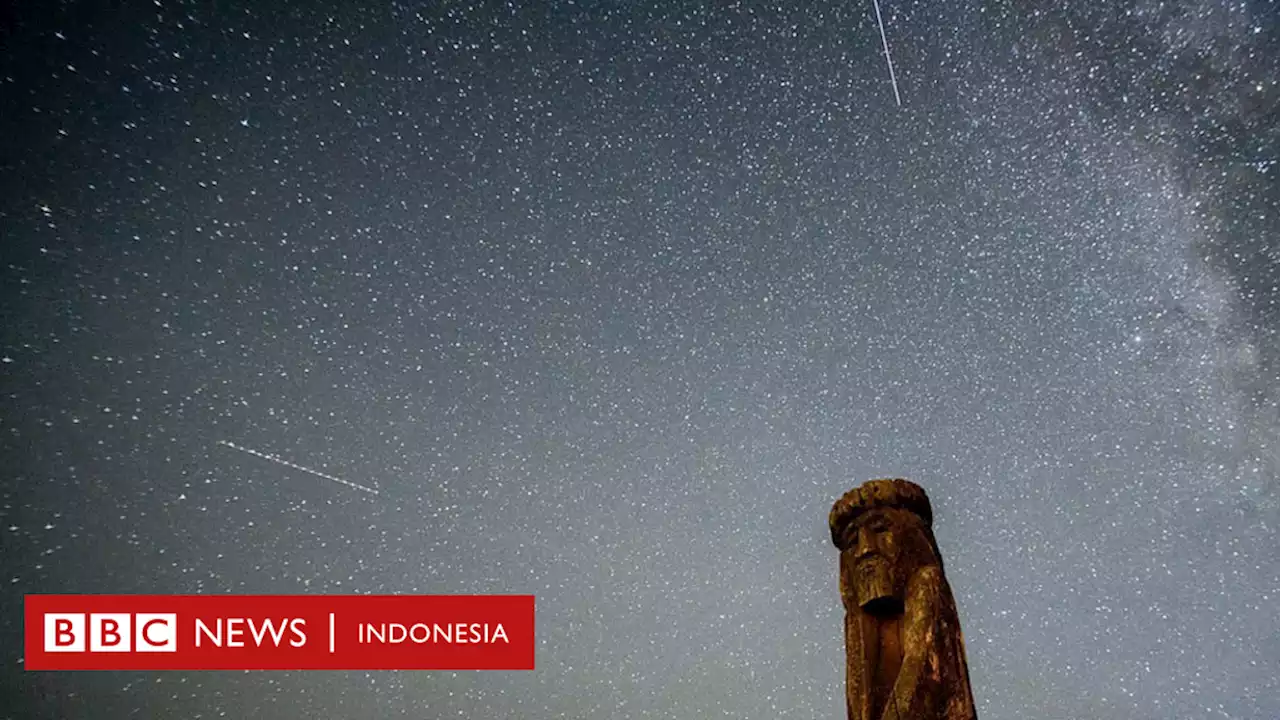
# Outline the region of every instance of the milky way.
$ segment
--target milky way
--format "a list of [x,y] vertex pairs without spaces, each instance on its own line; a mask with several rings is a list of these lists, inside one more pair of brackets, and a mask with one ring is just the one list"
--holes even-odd
[[[0,665],[13,717],[836,718],[843,712],[841,610],[825,513],[842,492],[871,477],[907,476],[927,488],[965,635],[975,700],[981,718],[1280,718],[1280,168],[1280,27],[1274,2],[881,3],[884,37],[872,3],[367,3],[25,3],[0,21],[0,392],[0,584]],[[23,673],[21,595],[51,593],[535,593],[538,604],[538,670],[527,673]],[[377,498],[216,446],[226,439],[377,486]]]

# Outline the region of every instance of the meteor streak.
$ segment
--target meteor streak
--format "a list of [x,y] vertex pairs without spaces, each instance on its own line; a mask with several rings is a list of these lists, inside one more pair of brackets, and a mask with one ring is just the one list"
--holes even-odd
[[875,10],[881,36],[889,74],[898,106],[902,105],[895,73],[890,53],[879,3],[878,0],[873,0]]
[[237,445],[228,441],[219,440],[217,444],[299,471],[303,472],[374,495],[381,495],[378,490],[306,467],[297,464],[281,458],[249,448]]

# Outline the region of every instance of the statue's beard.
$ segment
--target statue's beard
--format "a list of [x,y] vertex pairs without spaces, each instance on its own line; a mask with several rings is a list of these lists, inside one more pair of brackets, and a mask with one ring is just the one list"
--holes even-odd
[[876,555],[861,559],[855,566],[854,588],[858,605],[867,612],[874,615],[901,613],[903,605],[902,588],[896,563],[882,556]]

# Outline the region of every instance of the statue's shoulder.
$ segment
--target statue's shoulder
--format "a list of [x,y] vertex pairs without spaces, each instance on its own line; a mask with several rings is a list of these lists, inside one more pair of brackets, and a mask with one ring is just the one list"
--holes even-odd
[[920,567],[916,570],[908,582],[907,595],[938,594],[945,588],[945,579],[940,566],[931,564]]

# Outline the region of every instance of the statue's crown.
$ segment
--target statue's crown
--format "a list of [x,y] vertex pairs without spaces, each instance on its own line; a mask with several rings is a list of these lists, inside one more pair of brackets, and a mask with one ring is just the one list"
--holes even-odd
[[875,479],[867,482],[843,495],[834,505],[829,516],[829,524],[833,542],[839,547],[845,530],[860,515],[876,508],[898,508],[913,512],[923,520],[926,526],[931,526],[932,520],[931,505],[923,488],[905,479]]

